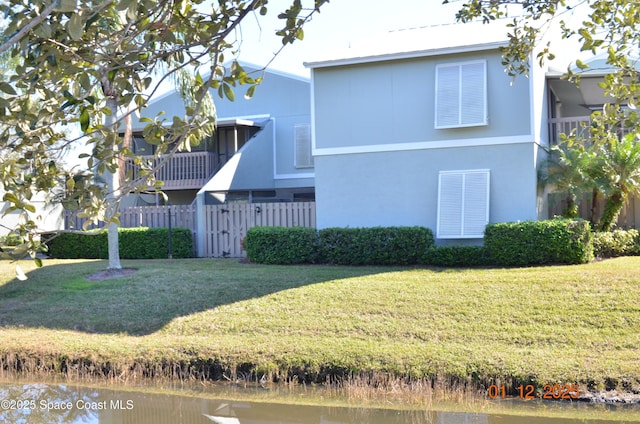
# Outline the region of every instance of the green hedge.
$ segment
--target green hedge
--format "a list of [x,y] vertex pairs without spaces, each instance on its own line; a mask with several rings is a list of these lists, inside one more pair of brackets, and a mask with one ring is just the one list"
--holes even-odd
[[593,243],[595,256],[603,258],[634,255],[640,255],[640,233],[634,229],[628,230],[616,230],[608,232],[595,232],[593,235]]
[[384,227],[362,228],[327,228],[319,231],[321,261],[328,263],[343,265],[406,265],[419,263],[426,250],[434,245],[434,236],[429,228],[417,227]]
[[279,227],[254,227],[248,231],[244,243],[248,258],[251,262],[270,264],[325,263],[345,265],[403,265],[419,263],[425,251],[435,243],[431,230],[421,227],[386,227],[364,228],[331,228],[318,231],[312,228],[296,227],[291,228]]
[[248,259],[253,262],[268,264],[288,264],[311,263],[316,262],[318,251],[318,237],[317,232],[314,228],[302,227],[253,227],[247,231],[247,234],[244,240],[244,247],[247,253]]
[[[152,228],[141,227],[137,228],[119,228],[119,250],[121,259],[160,259],[168,257],[168,228]],[[91,234],[67,233],[61,233],[47,243],[50,256],[63,259],[81,258],[88,259],[106,259],[108,255],[107,231],[95,231]],[[174,258],[188,258],[193,256],[193,243],[191,231],[185,228],[172,228],[172,249]]]
[[506,266],[519,266],[562,263],[571,264],[586,263],[593,259],[592,233],[588,222],[580,220],[573,220],[553,219],[544,221],[530,221],[514,223],[504,223],[488,224],[485,230],[485,245],[488,254],[495,265]]
[[490,258],[484,246],[470,246],[453,245],[449,246],[435,246],[426,250],[421,260],[422,264],[441,267],[463,267],[486,266],[492,265]]

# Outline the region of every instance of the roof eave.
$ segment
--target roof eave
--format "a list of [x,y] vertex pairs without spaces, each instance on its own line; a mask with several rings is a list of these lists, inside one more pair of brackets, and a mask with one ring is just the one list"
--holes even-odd
[[311,69],[340,66],[395,60],[410,59],[415,58],[462,53],[466,53],[479,51],[494,50],[508,45],[508,40],[495,42],[471,45],[467,45],[437,49],[428,49],[405,52],[395,52],[393,53],[336,59],[332,59],[320,61],[304,62],[304,66]]

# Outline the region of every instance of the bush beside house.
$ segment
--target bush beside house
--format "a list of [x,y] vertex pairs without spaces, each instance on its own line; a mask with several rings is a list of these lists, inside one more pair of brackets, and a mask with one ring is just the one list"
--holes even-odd
[[323,262],[340,265],[406,265],[417,264],[426,250],[434,245],[434,238],[431,230],[423,227],[374,227],[372,228],[327,228],[319,231],[320,257]]
[[593,258],[592,234],[588,221],[574,220],[553,219],[542,221],[531,221],[512,223],[503,223],[487,224],[485,231],[485,247],[493,265],[504,266],[521,266],[551,264],[574,264],[590,262]]
[[486,248],[483,246],[468,246],[453,245],[449,246],[434,246],[426,250],[420,262],[425,265],[441,267],[465,267],[488,266],[492,265],[491,259],[488,255]]
[[254,227],[249,229],[243,243],[249,259],[253,262],[268,264],[289,264],[312,263],[316,262],[318,255],[318,235],[316,229],[305,227]]
[[343,265],[405,265],[420,264],[445,267],[494,266],[522,266],[552,264],[569,264],[586,263],[593,259],[592,233],[588,222],[580,220],[555,220],[491,224],[485,230],[485,246],[435,246],[432,230],[422,227],[329,228],[318,231],[307,228],[256,227],[249,230],[245,242],[248,258],[252,262],[276,264],[307,263],[325,263]]
[[[119,228],[119,250],[121,259],[158,259],[167,258],[169,250],[168,241],[170,231],[166,228],[152,228],[141,227],[137,228]],[[96,231],[92,234],[63,233],[50,240],[47,244],[50,256],[63,259],[106,259],[108,255],[107,233],[103,231]],[[191,231],[185,228],[172,228],[172,257],[177,258],[186,258],[193,257],[193,243]]]
[[594,253],[596,257],[605,258],[623,256],[640,255],[640,233],[637,229],[623,230],[619,229],[608,232],[594,232],[593,239]]
[[244,243],[248,259],[253,262],[273,264],[312,263],[324,263],[342,265],[404,265],[417,264],[425,251],[435,243],[431,230],[421,227],[385,227],[363,228],[329,228],[318,231],[312,228],[295,227],[291,228],[279,227],[255,227],[248,230]]
[[[485,228],[485,246],[435,246],[433,234],[429,228],[419,227],[330,228],[318,231],[307,227],[253,227],[248,232],[243,245],[251,262],[269,264],[284,264],[321,263],[344,265],[410,265],[417,264],[444,267],[513,266],[586,263],[596,257],[604,258],[629,255],[640,255],[640,232],[634,229],[591,233],[588,221],[553,219],[554,220],[490,224]],[[149,259],[166,258],[168,254],[168,228],[120,228],[120,255],[122,259]],[[106,259],[108,255],[106,231],[92,234],[63,233],[48,242],[49,254],[56,258]],[[193,257],[193,243],[191,231],[185,228],[173,228],[172,233],[173,258]]]

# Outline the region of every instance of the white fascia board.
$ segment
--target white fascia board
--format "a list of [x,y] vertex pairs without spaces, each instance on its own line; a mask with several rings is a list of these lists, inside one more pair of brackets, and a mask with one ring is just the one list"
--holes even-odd
[[315,173],[303,173],[297,174],[291,173],[293,174],[276,174],[274,177],[275,180],[300,179],[311,179],[315,178]]
[[486,138],[447,140],[388,144],[325,148],[317,148],[313,150],[313,156],[325,156],[351,154],[371,153],[403,151],[451,148],[470,147],[477,147],[493,145],[498,145],[521,144],[532,143],[539,144],[532,135],[523,135],[519,136],[495,137]]
[[[254,63],[241,60],[238,60],[238,63],[244,68],[251,68],[251,72],[259,72],[270,73],[279,76],[307,83],[309,83],[310,79],[304,76],[282,70],[269,67],[261,66]],[[225,62],[224,67],[228,69],[232,62],[233,61]]]
[[404,52],[399,52],[377,55],[372,55],[357,57],[343,58],[312,62],[303,62],[304,66],[312,69],[339,66],[352,65],[377,62],[417,58],[462,53],[466,53],[490,50],[495,50],[508,44],[506,41],[499,41],[484,44],[450,47],[439,49],[432,49]]
[[316,148],[316,136],[315,134],[316,124],[315,93],[315,82],[314,84],[315,74],[313,68],[311,71],[310,101],[311,133],[311,141],[312,157]]
[[267,115],[259,117],[257,116],[252,117],[232,118],[226,118],[216,119],[216,127],[227,126],[261,126],[256,124],[255,120],[259,118],[266,119],[270,117]]
[[[216,128],[224,126],[257,126],[262,127],[262,125],[256,123],[255,120],[260,119],[269,119],[270,115],[266,114],[264,115],[254,115],[252,116],[240,117],[222,118],[216,119],[215,124]],[[142,132],[146,125],[144,126],[132,128],[132,133]],[[167,128],[171,127],[172,123],[168,121],[163,124],[163,127]]]

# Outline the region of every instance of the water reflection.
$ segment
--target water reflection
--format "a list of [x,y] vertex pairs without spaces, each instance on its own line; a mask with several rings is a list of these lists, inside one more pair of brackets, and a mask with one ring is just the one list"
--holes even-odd
[[575,424],[579,423],[602,424],[610,422],[596,419],[587,421],[561,418],[543,418],[516,416],[418,410],[399,410],[364,408],[351,408],[331,406],[308,406],[261,402],[228,401],[208,398],[90,388],[89,387],[47,384],[0,384],[0,422],[12,424],[20,423],[41,424],[61,423],[140,424],[150,423],[159,424],[212,424],[344,424],[359,423],[386,424],[512,424],[525,422],[535,424]]

